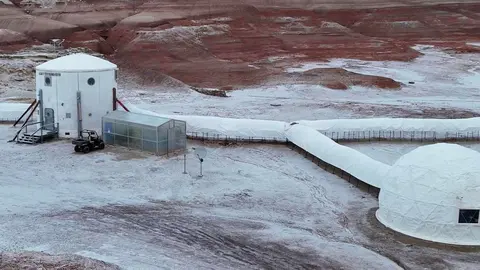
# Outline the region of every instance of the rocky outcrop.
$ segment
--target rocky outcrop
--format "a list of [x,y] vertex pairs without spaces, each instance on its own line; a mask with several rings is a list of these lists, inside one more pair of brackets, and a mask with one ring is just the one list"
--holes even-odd
[[[315,5],[308,9],[283,9],[261,8],[262,2],[250,3],[246,0],[245,5],[237,6],[235,12],[225,6],[217,7],[207,15],[201,14],[200,10],[205,10],[207,4],[200,1],[194,6],[198,13],[194,16],[187,11],[178,9],[178,4],[162,5],[150,2],[141,6],[150,10],[123,20],[110,31],[108,42],[117,49],[115,58],[121,66],[135,71],[142,76],[148,77],[150,81],[155,81],[154,76],[166,74],[196,87],[219,88],[229,85],[234,87],[252,85],[278,80],[278,75],[283,73],[283,67],[299,62],[310,61],[321,61],[333,58],[351,58],[367,60],[387,60],[408,61],[418,57],[419,53],[410,47],[415,44],[443,43],[462,52],[477,50],[471,46],[465,46],[465,40],[476,36],[472,33],[479,30],[480,20],[471,13],[464,12],[472,5],[471,11],[476,11],[478,4],[433,6],[434,2],[423,2],[413,7],[404,2],[393,5],[392,1],[378,9],[318,9]],[[345,89],[354,83],[324,79],[323,85],[338,89]],[[400,86],[391,81],[379,81],[373,82],[369,80],[366,84],[395,89]],[[279,0],[279,6],[286,4]]]
[[[65,47],[85,47],[104,54],[111,54],[110,60],[116,62],[123,71],[135,73],[141,81],[154,84],[163,81],[165,77],[172,77],[195,87],[206,88],[236,88],[267,83],[288,83],[289,76],[285,74],[285,68],[305,61],[323,61],[333,58],[350,58],[368,60],[386,60],[409,61],[420,55],[410,47],[415,44],[431,44],[460,52],[475,52],[480,49],[465,43],[480,40],[480,5],[474,1],[463,1],[460,5],[447,0],[370,0],[366,1],[354,0],[322,1],[298,0],[279,0],[274,2],[266,0],[245,0],[240,2],[231,0],[218,1],[213,5],[211,0],[185,1],[172,0],[158,1],[95,0],[72,3],[68,1],[48,9],[5,6],[0,7],[0,28],[11,30],[45,42],[52,38],[65,38]],[[330,79],[321,75],[331,71],[323,71],[317,74],[303,76],[318,77],[314,83],[337,89],[347,89],[352,85],[362,85],[339,79]],[[397,88],[396,83],[389,81],[373,81],[362,76],[371,85],[387,88]],[[342,73],[336,70],[332,75],[336,78]],[[21,6],[22,0],[13,0],[17,6]]]
[[[381,9],[374,12],[366,12],[362,18],[354,22],[350,27],[355,31],[365,35],[379,37],[401,38],[405,39],[432,38],[450,39],[461,36],[469,36],[480,31],[480,26],[477,15],[472,16],[472,14],[464,11],[461,5],[455,9],[450,5],[450,9],[440,6],[436,8],[416,8],[406,7],[390,9]],[[480,4],[469,5],[469,11],[480,12]]]
[[41,252],[23,252],[21,253],[0,253],[0,269],[68,269],[103,270],[118,270],[121,268],[115,265],[77,255],[52,255]]
[[119,25],[123,26],[134,27],[156,27],[163,24],[168,23],[168,21],[182,19],[188,15],[188,11],[174,10],[168,11],[159,11],[157,12],[145,11],[126,18],[120,21]]
[[[341,68],[317,68],[302,72],[289,73],[288,82],[296,84],[304,84],[321,85],[328,88],[339,90],[346,90],[353,86],[373,87],[383,89],[397,90],[401,88],[402,84],[390,78],[367,75],[351,72]],[[282,76],[278,76],[277,80],[286,82],[288,81],[284,79],[282,80]]]
[[67,48],[73,48],[80,47],[87,48],[93,51],[98,52],[105,55],[109,55],[114,53],[114,48],[103,38],[95,31],[91,30],[86,30],[84,31],[76,32],[66,37],[62,47]]
[[127,10],[112,10],[110,11],[102,11],[80,12],[74,12],[66,13],[62,12],[56,13],[39,13],[36,15],[46,18],[57,21],[63,22],[69,24],[78,26],[84,29],[109,29],[115,26],[118,22],[130,16],[131,12]]
[[23,13],[20,9],[0,7],[0,29],[7,29],[21,33],[38,40],[45,42],[52,38],[61,38],[66,36],[81,29],[79,26],[69,24],[45,18],[30,15]]
[[24,34],[12,30],[6,29],[0,29],[0,46],[9,45],[20,44],[24,44],[30,41],[30,38]]
[[213,96],[222,97],[227,97],[226,91],[225,90],[215,89],[207,89],[203,88],[191,87],[191,89],[202,94]]
[[37,45],[42,43],[36,42],[26,35],[25,34],[8,29],[0,29],[0,52],[5,53],[14,52],[28,47],[37,44]]
[[478,0],[461,0],[463,1],[453,0],[334,0],[319,0],[315,1],[309,0],[244,0],[240,1],[234,0],[223,0],[214,2],[210,0],[181,1],[175,0],[163,0],[161,1],[143,1],[142,8],[155,9],[160,9],[165,6],[183,6],[187,5],[191,8],[213,8],[220,5],[227,6],[238,6],[239,1],[240,2],[245,5],[249,5],[264,9],[265,8],[299,9],[312,10],[355,9],[366,9],[385,8],[411,6],[421,6],[426,7],[443,4],[462,3],[478,3]]
[[[275,58],[281,59],[280,63],[286,61],[323,60],[335,57],[351,57],[364,59],[407,60],[415,58],[419,54],[405,45],[375,39],[361,35],[338,23],[326,20],[314,12],[301,10],[283,11],[275,10],[259,11],[255,9],[244,9],[243,13],[239,12],[205,16],[187,19],[155,20],[156,27],[130,27],[122,22],[111,30],[108,41],[118,49],[115,58],[121,66],[136,71],[144,76],[153,77],[166,74],[196,87],[223,87],[229,85],[236,87],[256,84],[267,81],[271,76],[282,72],[281,64],[277,65]],[[389,52],[384,54],[373,53],[372,50],[381,50]]]

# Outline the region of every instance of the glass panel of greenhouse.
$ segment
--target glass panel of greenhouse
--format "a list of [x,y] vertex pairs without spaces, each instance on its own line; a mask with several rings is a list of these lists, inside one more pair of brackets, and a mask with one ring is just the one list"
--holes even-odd
[[118,145],[149,152],[159,155],[163,155],[186,149],[186,122],[183,121],[165,118],[142,114],[120,111],[116,110],[102,117],[103,137],[105,144],[114,145]]

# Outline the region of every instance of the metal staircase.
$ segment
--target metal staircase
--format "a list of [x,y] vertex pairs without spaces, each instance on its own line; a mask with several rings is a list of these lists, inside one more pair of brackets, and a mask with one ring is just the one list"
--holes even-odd
[[27,124],[22,127],[16,134],[14,138],[10,142],[16,141],[16,143],[29,144],[35,144],[44,142],[58,137],[58,124],[56,125],[42,126],[38,128],[33,132],[28,132],[28,127],[34,125],[41,125],[41,122],[37,122],[35,123]]
[[18,143],[31,144],[35,144],[39,142],[40,141],[40,137],[39,136],[24,134],[23,134],[17,138],[16,142]]
[[16,141],[17,143],[28,144],[33,144],[42,143],[56,137],[58,133],[53,131],[45,131],[47,132],[43,132],[43,134],[32,134],[24,133],[18,137],[17,137]]
[[[33,144],[42,143],[46,141],[54,138],[58,138],[59,125],[52,123],[45,124],[42,121],[33,123],[28,123],[37,108],[40,107],[40,119],[44,119],[43,116],[43,107],[42,103],[40,99],[33,101],[28,108],[17,121],[13,124],[14,128],[28,112],[30,112],[24,122],[22,126],[15,135],[15,137],[8,142],[13,142],[27,144]],[[40,92],[40,97],[42,96],[41,89]],[[29,126],[31,132],[29,132]],[[32,133],[32,129],[34,130]],[[53,123],[53,117],[52,120]]]

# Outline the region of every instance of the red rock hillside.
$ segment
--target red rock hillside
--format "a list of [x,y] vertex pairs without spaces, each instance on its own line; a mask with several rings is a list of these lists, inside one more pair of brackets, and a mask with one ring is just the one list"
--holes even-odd
[[[65,1],[50,8],[22,5],[22,1],[17,0],[11,5],[0,5],[0,37],[8,35],[9,43],[27,43],[37,40],[47,43],[50,38],[65,38],[65,47],[85,47],[106,54],[124,70],[136,73],[147,83],[158,83],[166,74],[194,86],[230,89],[266,83],[286,83],[291,78],[283,72],[284,67],[301,62],[326,60],[335,57],[371,60],[397,60],[408,61],[419,55],[409,47],[414,44],[432,44],[462,52],[473,52],[479,49],[465,43],[480,40],[480,4],[475,1],[409,1],[367,0],[309,1],[305,0],[287,1],[246,0],[242,1],[205,1],[172,0],[168,1]],[[369,84],[386,88],[399,88],[398,83],[378,78],[364,77],[341,70],[321,69],[302,75],[300,80],[305,83],[321,84],[336,89],[344,89],[349,86]]]

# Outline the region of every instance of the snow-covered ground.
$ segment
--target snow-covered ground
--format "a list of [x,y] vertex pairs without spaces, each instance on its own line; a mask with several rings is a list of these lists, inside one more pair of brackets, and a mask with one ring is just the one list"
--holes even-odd
[[346,59],[334,59],[327,63],[308,63],[295,68],[288,69],[287,72],[302,71],[320,67],[341,67],[353,72],[389,77],[405,84],[401,90],[393,90],[375,89],[355,86],[346,91],[333,90],[319,86],[299,85],[292,81],[290,85],[267,86],[230,92],[228,98],[208,96],[186,90],[174,90],[162,87],[146,89],[128,85],[120,85],[122,99],[132,102],[141,108],[164,114],[206,115],[211,116],[291,121],[302,119],[309,120],[343,118],[386,117],[458,118],[465,114],[480,113],[480,77],[478,69],[480,65],[480,56],[476,54],[449,54],[428,46],[416,46],[417,50],[421,51],[424,55],[410,62],[382,61],[365,61]]
[[364,269],[394,269],[395,263],[361,246],[369,240],[353,232],[355,224],[348,224],[348,211],[360,207],[366,211],[376,205],[376,200],[357,190],[341,179],[322,170],[296,153],[284,147],[256,146],[237,148],[211,146],[203,167],[204,177],[198,178],[199,164],[190,154],[187,161],[187,174],[183,174],[183,162],[181,156],[167,159],[114,148],[86,155],[75,154],[69,141],[61,141],[32,147],[5,143],[14,130],[0,125],[0,161],[4,166],[0,174],[2,206],[0,210],[0,249],[9,251],[24,250],[80,254],[118,264],[129,269],[194,269],[258,268],[268,264],[277,269],[285,269],[303,264],[341,266],[351,269],[355,265],[362,265]]
[[29,106],[29,104],[23,103],[15,103],[1,102],[0,100],[0,121],[13,121],[18,119],[22,114]]
[[[265,86],[229,92],[229,98],[209,96],[201,94],[187,88],[172,88],[167,86],[151,87],[143,87],[130,83],[130,78],[122,78],[118,88],[122,101],[132,102],[141,108],[164,114],[180,114],[290,121],[301,119],[309,120],[343,118],[390,117],[456,118],[480,114],[480,77],[478,69],[480,65],[480,56],[476,54],[451,54],[426,46],[417,47],[424,55],[410,62],[385,61],[381,62],[340,59],[334,59],[326,63],[308,63],[288,70],[285,72],[303,71],[319,67],[342,67],[350,71],[364,74],[386,76],[405,83],[401,90],[392,90],[376,89],[356,86],[346,91],[334,90],[318,86],[296,84],[294,80],[289,85]],[[10,81],[7,87],[0,89],[0,99],[34,97],[32,81],[16,82],[18,75],[0,74],[0,80],[3,76]],[[30,70],[34,62],[22,58],[3,60],[12,69]],[[24,85],[21,91],[11,85]]]
[[[281,146],[260,146],[224,147],[216,145],[206,145],[208,152],[203,168],[204,178],[198,178],[199,163],[189,152],[187,160],[187,174],[183,174],[183,156],[166,158],[153,156],[121,148],[111,147],[102,152],[93,152],[88,155],[74,153],[70,141],[60,141],[34,146],[5,143],[16,130],[0,124],[0,161],[4,166],[0,174],[2,206],[0,212],[0,251],[42,251],[55,254],[68,253],[81,255],[117,264],[127,269],[260,269],[268,266],[277,269],[291,269],[297,267],[343,269],[398,269],[398,263],[405,267],[428,268],[432,261],[440,268],[453,265],[466,269],[474,269],[480,256],[451,251],[442,251],[416,246],[407,246],[370,221],[378,201],[340,178],[328,173],[293,151]],[[383,158],[367,147],[372,158]]]
[[477,70],[480,66],[480,58],[476,55],[453,55],[440,51],[432,46],[416,46],[413,48],[424,55],[411,62],[385,61],[366,61],[351,59],[333,59],[326,63],[308,63],[296,68],[287,69],[287,72],[298,72],[305,71],[316,68],[342,68],[352,72],[368,75],[380,76],[391,78],[404,84],[410,87],[403,87],[401,93],[403,97],[406,94],[414,96],[422,96],[435,94],[441,96],[446,94],[457,97],[474,95],[473,96],[479,97],[480,93],[469,91],[470,90],[478,89],[480,82],[480,75]]
[[[0,251],[20,251],[27,250],[77,254],[112,262],[128,269],[253,269],[269,267],[276,269],[308,268],[357,269],[395,269],[398,265],[413,269],[476,269],[480,255],[413,245],[393,236],[375,223],[372,210],[378,205],[376,200],[343,180],[324,171],[298,154],[284,147],[262,146],[221,147],[217,145],[207,145],[209,153],[204,164],[204,178],[198,178],[199,165],[192,155],[188,156],[187,174],[183,174],[182,157],[161,158],[119,148],[111,148],[87,155],[75,154],[68,140],[34,146],[6,144],[16,130],[0,125],[0,163],[4,165],[0,173]],[[359,73],[389,76],[407,84],[399,92],[354,87],[347,92],[303,85],[264,87],[231,92],[229,98],[207,96],[185,89],[121,89],[121,99],[141,109],[163,114],[186,115],[201,115],[286,121],[383,116],[451,117],[451,112],[461,110],[479,112],[477,79],[478,55],[450,55],[424,47],[424,56],[410,63],[337,60],[322,65],[338,65]],[[391,165],[401,155],[421,144],[404,144],[371,143],[367,144],[345,144],[377,160]],[[0,105],[9,117],[16,111],[19,115],[27,105]],[[232,130],[245,126],[245,121],[239,119],[238,125],[223,121],[222,128]],[[298,68],[305,70],[317,67],[318,62]],[[285,123],[276,122],[271,130],[281,129]],[[17,95],[5,92],[0,97],[11,98]],[[470,144],[473,149],[480,150],[478,144]],[[198,124],[205,119],[195,118]]]
[[451,116],[455,118],[468,117],[480,115],[480,102],[477,95],[478,89],[472,89],[459,96],[437,94],[433,91],[424,97],[405,95],[395,92],[388,92],[383,90],[354,87],[347,91],[332,90],[319,86],[293,85],[286,85],[282,86],[266,87],[231,92],[227,98],[208,96],[191,91],[147,91],[143,89],[138,91],[121,91],[120,95],[123,100],[130,102],[143,109],[165,114],[217,116],[221,117],[292,121],[300,119],[311,120],[345,118],[383,117],[447,118]]
[[[132,112],[159,116],[169,118],[173,117],[187,122],[187,134],[198,133],[197,136],[204,136],[221,140],[226,137],[246,139],[262,139],[280,141],[289,141],[320,159],[375,187],[381,188],[384,176],[391,167],[355,150],[338,144],[318,131],[328,131],[332,133],[343,133],[353,131],[368,131],[384,131],[398,135],[407,132],[420,130],[424,131],[437,132],[436,138],[446,138],[445,134],[452,133],[456,134],[461,133],[471,136],[480,134],[480,118],[456,119],[392,119],[386,118],[380,119],[376,118],[368,119],[343,119],[308,121],[297,121],[290,123],[279,121],[251,119],[244,119],[224,118],[207,116],[163,115],[139,108],[132,104],[126,103]],[[434,137],[424,137],[423,135],[417,138],[430,139]],[[16,108],[18,104],[9,107]],[[4,105],[13,105],[8,103]]]

